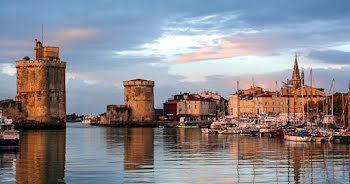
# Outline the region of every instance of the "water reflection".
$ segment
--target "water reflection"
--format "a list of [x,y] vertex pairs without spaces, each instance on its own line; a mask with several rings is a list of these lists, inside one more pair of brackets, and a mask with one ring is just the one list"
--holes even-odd
[[36,130],[34,131],[21,131],[20,138],[21,136],[19,150],[20,148],[19,156],[16,162],[16,183],[64,183],[64,179],[65,157],[66,130],[57,130],[53,131],[43,130]]
[[323,143],[305,143],[287,142],[282,139],[263,137],[257,137],[234,135],[213,135],[201,134],[200,129],[190,129],[126,128],[94,127],[75,125],[68,125],[67,132],[63,130],[47,131],[22,131],[19,151],[13,150],[0,153],[0,183],[64,183],[64,180],[68,183],[349,183],[350,145]]
[[150,169],[153,169],[154,155],[154,147],[153,143],[154,133],[152,128],[128,128],[130,129],[125,129],[124,144],[124,170]]

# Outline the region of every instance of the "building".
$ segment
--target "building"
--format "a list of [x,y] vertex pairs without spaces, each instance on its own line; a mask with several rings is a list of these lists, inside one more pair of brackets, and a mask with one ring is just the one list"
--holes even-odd
[[217,118],[224,117],[227,113],[228,100],[227,100],[217,93],[214,93],[209,91],[205,91],[199,94],[201,97],[209,99],[212,98],[216,104],[216,116]]
[[170,101],[163,103],[164,115],[165,116],[166,116],[168,120],[179,120],[179,117],[177,113],[177,103],[180,101]]
[[163,103],[164,107],[164,115],[168,117],[168,119],[173,120],[179,120],[180,117],[187,117],[187,119],[196,120],[212,120],[217,117],[216,116],[217,108],[216,103],[213,98],[204,98],[197,94],[185,93],[180,92],[180,94],[174,95],[167,102]]
[[124,88],[124,105],[107,105],[107,111],[104,116],[103,114],[100,119],[99,124],[124,124],[130,122],[144,122],[151,121],[155,120],[154,97],[153,89],[154,85],[154,81],[152,81],[141,79],[134,79],[136,80],[125,81],[123,82]]
[[154,94],[153,89],[154,85],[154,81],[145,80],[141,79],[134,79],[136,80],[125,81],[123,82],[124,88],[124,100],[125,104],[129,109],[129,115],[130,115],[129,119],[132,121],[152,121],[155,119],[154,102]]
[[326,96],[323,89],[314,88],[310,86],[305,85],[304,80],[304,74],[303,70],[300,78],[297,57],[295,59],[293,72],[292,76],[291,85],[286,85],[281,88],[280,91],[265,91],[260,87],[256,87],[245,90],[238,91],[234,94],[231,94],[229,100],[229,115],[233,115],[234,117],[241,116],[251,116],[259,114],[267,114],[276,116],[277,115],[292,113],[301,113],[306,111],[305,106],[306,103],[311,101],[316,102],[323,100],[327,97]]
[[18,123],[22,122],[41,123],[35,125],[40,126],[48,125],[57,126],[65,126],[66,104],[65,76],[66,62],[61,61],[59,57],[59,47],[44,47],[40,41],[35,40],[34,55],[34,59],[32,60],[27,56],[22,59],[23,60],[16,61],[17,77],[17,92],[15,100],[15,106],[11,101],[12,107],[16,106],[16,108],[12,109],[3,102],[0,102],[0,108],[3,110],[4,114]]
[[129,120],[129,108],[125,105],[108,105],[107,108],[107,115],[106,115],[108,123],[109,122],[125,122]]

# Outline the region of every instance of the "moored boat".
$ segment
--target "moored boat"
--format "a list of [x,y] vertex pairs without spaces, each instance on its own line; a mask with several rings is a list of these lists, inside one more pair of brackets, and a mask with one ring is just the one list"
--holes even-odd
[[294,132],[288,132],[284,134],[284,139],[288,141],[305,142],[311,142],[315,141],[311,135],[305,130],[302,130],[296,133]]
[[14,125],[12,119],[8,119],[7,117],[3,116],[2,117],[2,112],[0,109],[0,146],[18,146],[20,137],[19,134],[19,132],[15,130]]
[[184,122],[179,122],[177,125],[178,128],[199,128],[198,122],[196,121],[182,121]]
[[97,116],[94,114],[89,114],[86,116],[84,116],[84,120],[82,122],[83,125],[90,125],[92,121],[96,120]]

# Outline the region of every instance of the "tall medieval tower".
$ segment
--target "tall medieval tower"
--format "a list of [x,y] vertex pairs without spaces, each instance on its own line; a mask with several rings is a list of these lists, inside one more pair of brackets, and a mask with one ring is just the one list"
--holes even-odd
[[27,120],[42,123],[65,123],[66,105],[65,75],[66,62],[61,62],[59,56],[59,47],[43,47],[42,43],[36,40],[35,39],[34,56],[34,60],[30,60],[30,58],[26,56],[21,61],[16,61],[17,77],[17,90],[16,101],[22,105],[23,110],[27,112]]

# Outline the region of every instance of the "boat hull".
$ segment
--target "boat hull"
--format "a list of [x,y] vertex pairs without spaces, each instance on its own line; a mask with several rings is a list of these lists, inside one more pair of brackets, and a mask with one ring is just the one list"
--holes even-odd
[[176,127],[181,128],[199,128],[199,126],[187,126],[179,125]]
[[18,146],[19,144],[19,140],[17,139],[0,139],[0,146]]
[[314,141],[313,137],[307,137],[309,136],[302,137],[295,135],[284,135],[284,139],[288,141],[304,142],[312,142]]

